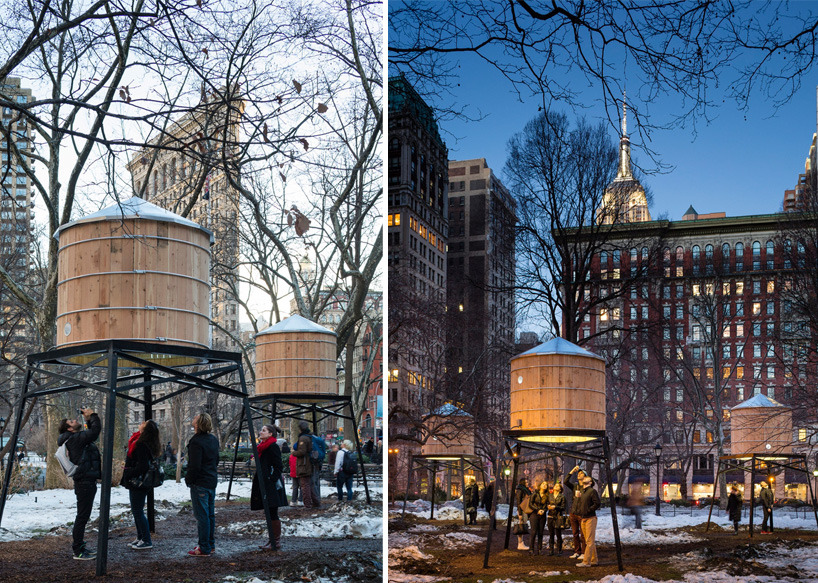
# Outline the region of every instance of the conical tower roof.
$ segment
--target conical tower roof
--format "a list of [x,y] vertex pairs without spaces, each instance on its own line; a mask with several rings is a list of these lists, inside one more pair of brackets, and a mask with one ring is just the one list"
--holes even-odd
[[337,335],[333,331],[307,319],[297,314],[294,314],[267,328],[259,332],[256,336],[264,334],[303,332],[323,333],[333,335]]
[[516,357],[527,355],[542,354],[557,354],[562,355],[585,356],[605,361],[603,357],[586,350],[577,345],[559,337],[557,337],[520,354]]

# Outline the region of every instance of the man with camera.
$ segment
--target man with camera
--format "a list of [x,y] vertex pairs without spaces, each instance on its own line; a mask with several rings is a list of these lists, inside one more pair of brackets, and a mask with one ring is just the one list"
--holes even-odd
[[98,439],[101,429],[100,417],[88,407],[77,410],[84,419],[87,429],[83,429],[83,424],[74,419],[62,419],[59,429],[58,447],[65,443],[69,458],[78,467],[73,475],[75,493],[77,501],[77,513],[73,527],[73,542],[72,547],[74,559],[81,560],[90,560],[96,557],[95,551],[87,547],[84,540],[85,528],[90,516],[97,489],[97,481],[101,476],[101,459],[99,450],[94,442]]

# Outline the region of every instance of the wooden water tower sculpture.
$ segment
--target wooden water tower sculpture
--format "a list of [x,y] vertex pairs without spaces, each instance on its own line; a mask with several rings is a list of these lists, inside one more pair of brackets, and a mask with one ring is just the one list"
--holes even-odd
[[512,433],[521,440],[533,442],[554,443],[579,443],[596,439],[604,435],[606,426],[605,359],[561,338],[556,338],[511,358],[510,420]]
[[336,356],[336,333],[297,314],[291,316],[256,334],[256,395],[263,395],[297,393],[315,393],[321,395],[338,395]]
[[754,454],[767,456],[778,454],[792,454],[792,409],[762,394],[758,394],[731,409],[731,454],[736,455],[750,455]]
[[474,456],[474,432],[473,419],[471,415],[451,404],[445,404],[433,412],[426,423],[430,436],[422,447],[421,455],[429,459],[434,459],[444,461],[452,461]]
[[[57,233],[59,244],[58,257],[57,348],[73,347],[113,339],[202,348],[210,348],[210,248],[214,236],[198,224],[136,197],[63,225]],[[157,354],[145,355],[148,360],[179,363],[181,358]],[[81,357],[74,357],[73,362],[81,363]]]

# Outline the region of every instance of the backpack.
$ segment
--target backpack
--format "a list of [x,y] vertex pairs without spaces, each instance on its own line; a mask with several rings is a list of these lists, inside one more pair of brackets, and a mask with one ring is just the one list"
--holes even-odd
[[319,463],[323,463],[325,459],[326,455],[326,444],[324,440],[320,437],[315,435],[311,435],[312,440],[312,444],[311,457],[313,461]]
[[71,477],[76,473],[78,466],[71,461],[66,446],[67,440],[63,444],[59,446],[55,454],[55,457],[68,478]]
[[357,455],[353,452],[345,451],[343,456],[342,461],[341,469],[344,474],[349,475],[353,475],[357,474],[358,470],[358,464]]
[[131,477],[125,485],[127,489],[132,489],[145,490],[158,487],[163,484],[165,477],[164,469],[159,459],[151,457],[147,471],[141,475]]

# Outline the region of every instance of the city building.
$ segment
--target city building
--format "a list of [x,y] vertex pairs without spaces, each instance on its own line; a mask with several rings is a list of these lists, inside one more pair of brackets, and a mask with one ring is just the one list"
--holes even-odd
[[597,223],[602,224],[614,224],[649,221],[651,217],[648,207],[645,189],[633,174],[631,159],[630,141],[627,132],[627,111],[626,104],[623,98],[622,134],[620,138],[620,142],[617,175],[605,192],[601,203],[597,211]]
[[445,367],[443,361],[445,336],[441,323],[445,315],[447,270],[446,251],[448,232],[448,152],[439,132],[433,111],[402,75],[389,78],[388,141],[388,272],[390,295],[388,376],[390,445],[390,469],[396,480],[389,487],[404,488],[409,451],[418,452],[422,431],[417,423],[424,411],[431,411],[436,399],[434,389]]
[[[711,495],[718,456],[730,454],[730,410],[755,395],[763,395],[787,405],[798,399],[798,392],[814,375],[808,356],[809,335],[794,308],[793,280],[805,264],[805,249],[793,231],[789,232],[785,214],[727,217],[722,213],[700,215],[691,207],[680,221],[654,221],[617,225],[611,241],[654,240],[661,252],[655,255],[646,247],[598,253],[585,296],[614,298],[582,322],[579,335],[584,347],[608,359],[609,434],[617,444],[617,457],[631,457],[630,480],[649,480],[651,496],[658,490],[663,499],[680,497],[697,498]],[[777,497],[806,498],[805,477],[788,471],[776,481]],[[809,419],[795,413],[791,438],[796,451],[808,452],[815,437]],[[727,479],[744,487],[744,477],[730,474]],[[660,461],[653,458],[656,443],[663,445]]]
[[447,368],[460,386],[458,402],[495,431],[481,431],[479,437],[494,444],[508,425],[510,375],[508,363],[513,353],[515,333],[514,287],[515,283],[515,243],[516,203],[483,158],[449,162],[449,222],[447,292],[448,323],[446,349]]
[[[233,338],[239,336],[239,307],[231,290],[237,289],[236,267],[239,263],[238,216],[239,194],[230,185],[219,161],[222,143],[232,144],[237,142],[243,102],[238,101],[228,108],[223,102],[204,96],[201,102],[169,127],[147,147],[137,152],[128,163],[134,193],[150,202],[193,220],[214,233],[215,242],[211,250],[211,348],[218,350],[236,351],[239,345]],[[156,422],[170,422],[171,404],[165,401],[156,406],[154,413]],[[142,413],[134,409],[128,417],[133,425],[140,422]]]
[[[30,259],[34,256],[32,249],[33,237],[34,202],[31,179],[26,173],[25,166],[33,164],[28,157],[33,151],[31,127],[23,110],[19,110],[7,105],[2,110],[0,140],[2,162],[0,166],[0,183],[2,187],[0,201],[0,264],[15,281],[25,283],[30,281],[29,274],[34,267]],[[0,284],[0,345],[4,358],[10,359],[31,352],[25,347],[35,343],[34,331],[27,328],[27,322],[17,300],[5,285]],[[29,103],[33,99],[31,90],[23,87],[19,78],[6,78],[0,85],[0,92],[7,101],[22,105]]]

